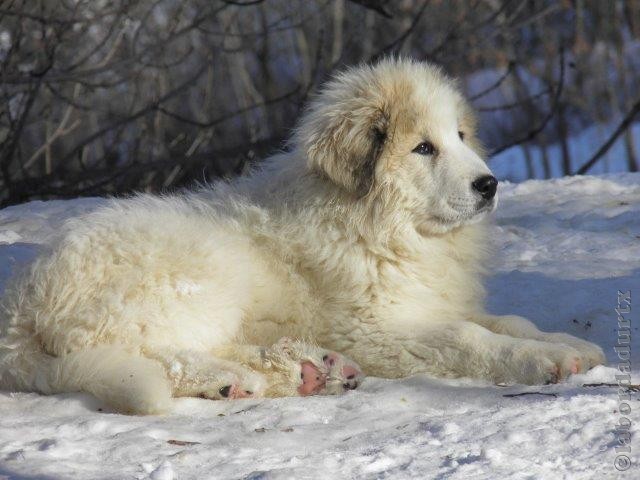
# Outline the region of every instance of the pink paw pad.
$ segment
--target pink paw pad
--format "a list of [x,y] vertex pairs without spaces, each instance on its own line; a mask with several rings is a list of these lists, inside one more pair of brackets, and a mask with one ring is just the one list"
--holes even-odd
[[580,359],[576,358],[574,358],[571,367],[571,373],[574,374],[578,374],[580,370],[581,364]]
[[[353,366],[346,363],[341,369],[341,373],[344,380],[343,385],[344,390],[352,390],[357,388],[358,384],[358,379],[362,374],[362,372]],[[339,354],[335,353],[329,353],[323,357],[323,361],[328,368],[330,369],[338,362],[340,358]]]
[[227,385],[229,386],[222,387],[219,392],[222,396],[228,399],[235,399],[250,398],[253,396],[253,392],[246,390],[241,389],[238,385]]
[[301,375],[302,383],[298,388],[298,393],[302,396],[306,396],[320,393],[326,384],[326,375],[321,372],[313,363],[308,361],[301,364]]

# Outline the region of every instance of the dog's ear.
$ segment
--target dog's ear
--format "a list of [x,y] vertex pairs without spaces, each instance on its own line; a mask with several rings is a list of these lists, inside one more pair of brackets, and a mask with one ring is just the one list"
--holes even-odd
[[321,95],[316,103],[307,111],[295,136],[297,146],[306,154],[308,165],[310,169],[327,177],[333,182],[359,197],[367,196],[374,183],[377,160],[383,149],[389,127],[389,118],[381,107],[368,105],[365,98],[352,98],[345,102],[332,102],[328,95]]

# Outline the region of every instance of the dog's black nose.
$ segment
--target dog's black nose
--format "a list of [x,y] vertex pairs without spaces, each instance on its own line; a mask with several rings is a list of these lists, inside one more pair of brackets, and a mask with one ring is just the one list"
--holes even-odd
[[478,192],[479,192],[483,199],[488,200],[492,199],[496,194],[498,182],[494,176],[490,175],[486,175],[476,179],[476,180],[472,182],[472,188]]

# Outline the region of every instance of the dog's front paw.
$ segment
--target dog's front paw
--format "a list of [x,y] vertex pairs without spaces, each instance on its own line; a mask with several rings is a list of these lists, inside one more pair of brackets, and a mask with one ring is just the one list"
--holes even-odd
[[213,400],[231,400],[247,398],[255,398],[262,397],[266,387],[266,383],[264,378],[261,374],[247,370],[246,372],[235,373],[227,372],[217,374],[216,377],[204,382],[197,387],[198,392],[197,397]]
[[512,351],[509,379],[506,380],[531,385],[557,383],[570,375],[585,372],[586,361],[579,351],[567,345],[529,340],[522,343]]
[[579,352],[584,363],[584,369],[587,370],[606,363],[606,359],[602,348],[595,344],[581,339],[565,333],[545,333],[542,338],[543,341],[552,343],[568,345]]

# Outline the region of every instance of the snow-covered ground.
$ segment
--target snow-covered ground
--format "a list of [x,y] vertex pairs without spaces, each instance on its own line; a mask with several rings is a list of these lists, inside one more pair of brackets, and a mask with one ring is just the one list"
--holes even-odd
[[[173,413],[154,417],[129,417],[111,413],[89,396],[78,394],[52,396],[0,392],[0,479],[129,479],[290,479],[386,478],[449,479],[573,479],[640,478],[640,440],[632,438],[629,457],[634,463],[622,474],[613,467],[620,437],[615,430],[622,417],[629,418],[634,437],[640,433],[640,393],[632,392],[626,406],[620,403],[616,387],[582,385],[615,382],[618,290],[631,292],[631,357],[635,384],[640,376],[640,293],[640,175],[618,174],[598,177],[578,177],[502,185],[495,234],[497,250],[490,286],[489,310],[498,313],[517,313],[531,318],[543,329],[568,332],[602,345],[610,364],[558,385],[540,387],[496,386],[467,379],[447,381],[420,376],[397,381],[368,378],[360,389],[342,396],[218,402],[196,399],[177,399]],[[4,282],[16,265],[29,259],[63,219],[95,207],[99,199],[67,201],[34,202],[0,211],[0,282]]]

